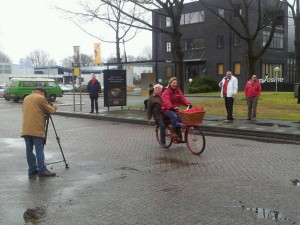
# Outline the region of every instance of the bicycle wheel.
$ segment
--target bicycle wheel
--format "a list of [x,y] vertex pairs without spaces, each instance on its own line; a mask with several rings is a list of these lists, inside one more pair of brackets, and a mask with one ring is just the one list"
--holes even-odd
[[[168,149],[172,144],[171,135],[171,131],[169,126],[167,126],[165,132],[165,142],[167,143],[165,143]],[[161,139],[161,135],[160,126],[156,126],[156,131],[155,129],[156,134],[156,138],[160,146],[162,146]]]
[[187,145],[189,149],[193,154],[198,155],[202,153],[204,151],[206,142],[205,141],[205,137],[203,133],[199,127],[197,126],[192,126],[188,127],[185,133],[185,138]]

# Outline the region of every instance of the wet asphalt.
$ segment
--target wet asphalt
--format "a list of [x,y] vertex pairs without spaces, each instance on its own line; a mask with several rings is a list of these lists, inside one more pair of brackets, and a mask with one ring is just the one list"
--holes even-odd
[[[66,160],[70,168],[66,168],[64,162],[48,165],[49,169],[57,173],[57,177],[51,178],[28,177],[25,155],[24,142],[20,137],[21,119],[21,104],[10,105],[0,100],[0,117],[1,121],[0,134],[0,181],[0,224],[7,225],[24,224],[29,225],[84,224],[88,225],[101,224],[191,224],[197,225],[240,224],[300,224],[299,200],[300,148],[297,140],[299,129],[299,123],[266,120],[248,121],[237,117],[233,124],[222,124],[223,118],[207,115],[202,126],[206,137],[207,145],[205,151],[199,156],[193,155],[184,144],[173,145],[168,149],[163,149],[157,144],[153,125],[147,125],[145,115],[143,111],[112,109],[108,112],[104,107],[99,114],[90,114],[86,111],[73,111],[71,106],[60,107],[58,113],[52,116]],[[51,163],[63,160],[54,130],[50,127],[45,150],[46,162]],[[273,138],[262,137],[270,132]]]

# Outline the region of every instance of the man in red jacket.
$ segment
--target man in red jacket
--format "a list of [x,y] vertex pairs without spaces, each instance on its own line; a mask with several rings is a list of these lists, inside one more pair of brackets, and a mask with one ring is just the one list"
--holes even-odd
[[245,96],[247,100],[248,110],[248,120],[256,120],[256,111],[258,99],[260,95],[261,91],[261,85],[258,80],[256,75],[252,75],[252,78],[246,83],[244,93],[245,91]]
[[181,91],[178,87],[177,85],[177,81],[176,77],[171,77],[173,78],[170,78],[168,87],[165,90],[162,95],[162,110],[163,114],[167,116],[171,121],[171,138],[173,139],[177,138],[176,128],[180,128],[184,125],[178,121],[178,116],[176,112],[179,108],[180,105],[191,106],[191,103],[186,99]]

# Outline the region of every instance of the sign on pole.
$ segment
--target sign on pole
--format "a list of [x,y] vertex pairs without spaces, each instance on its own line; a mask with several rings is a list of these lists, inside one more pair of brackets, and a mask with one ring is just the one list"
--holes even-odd
[[101,54],[100,43],[94,43],[94,65],[100,65],[101,63]]

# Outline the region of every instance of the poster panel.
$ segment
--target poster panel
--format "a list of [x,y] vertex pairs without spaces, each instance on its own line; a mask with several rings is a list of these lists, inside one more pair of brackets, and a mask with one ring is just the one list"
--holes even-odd
[[105,70],[103,71],[104,77],[104,107],[119,106],[126,106],[127,104],[127,100],[126,79],[126,70]]

